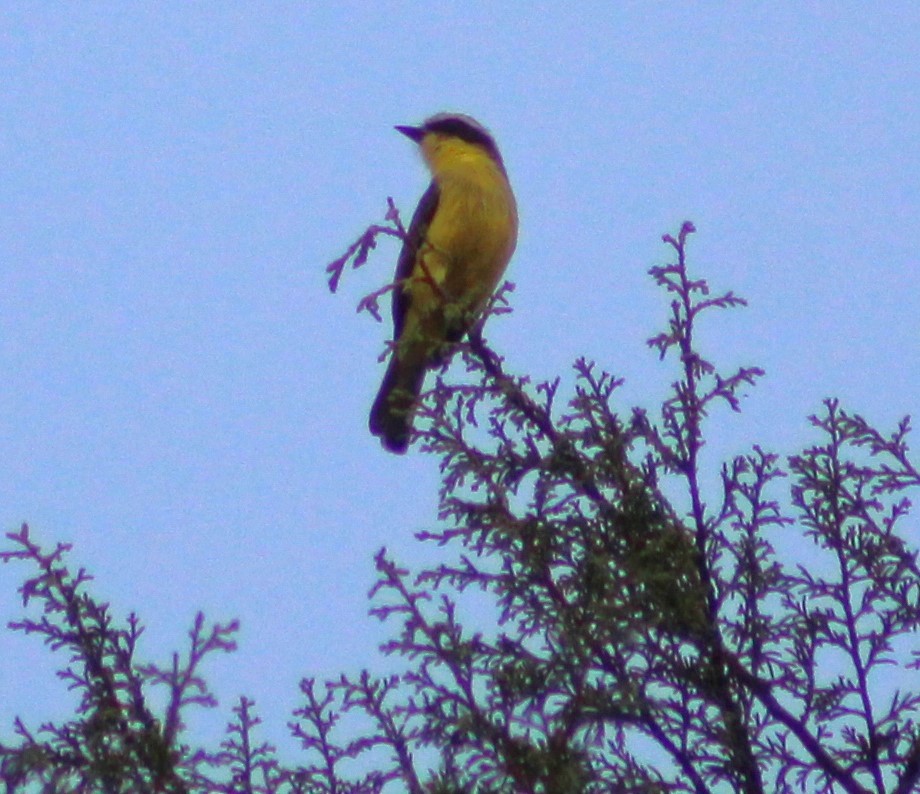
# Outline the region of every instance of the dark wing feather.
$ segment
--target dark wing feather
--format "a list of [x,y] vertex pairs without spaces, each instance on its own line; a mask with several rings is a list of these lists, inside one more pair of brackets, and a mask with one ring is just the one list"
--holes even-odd
[[[418,250],[424,239],[439,202],[439,190],[436,182],[432,181],[420,200],[414,213],[398,259],[395,277],[397,283],[401,284],[412,275]],[[394,339],[398,340],[401,335],[411,299],[410,293],[400,287],[393,291],[393,309]]]

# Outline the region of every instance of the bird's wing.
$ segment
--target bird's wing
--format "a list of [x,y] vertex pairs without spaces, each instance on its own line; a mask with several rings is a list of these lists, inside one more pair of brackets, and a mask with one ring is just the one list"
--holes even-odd
[[393,308],[394,338],[398,340],[401,335],[411,300],[411,292],[400,287],[402,283],[411,276],[415,265],[417,252],[424,239],[439,202],[439,188],[433,180],[420,200],[412,218],[397,264],[395,279],[400,286],[393,293]]

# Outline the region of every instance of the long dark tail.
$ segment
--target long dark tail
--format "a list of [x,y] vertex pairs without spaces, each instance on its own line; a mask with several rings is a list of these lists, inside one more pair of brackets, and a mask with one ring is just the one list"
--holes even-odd
[[402,360],[395,353],[391,358],[381,386],[370,413],[369,426],[371,433],[380,437],[383,445],[390,451],[401,455],[407,450],[412,423],[412,410],[422,386],[426,369],[424,363]]

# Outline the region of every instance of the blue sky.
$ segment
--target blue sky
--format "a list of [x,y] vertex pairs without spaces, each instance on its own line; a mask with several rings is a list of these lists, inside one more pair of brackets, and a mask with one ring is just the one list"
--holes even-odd
[[[470,3],[165,3],[6,4],[0,12],[0,373],[0,520],[7,531],[27,520],[44,543],[73,542],[72,562],[95,573],[94,593],[121,615],[136,609],[148,626],[142,653],[157,661],[182,644],[198,608],[212,619],[241,618],[240,650],[207,669],[223,708],[195,722],[200,731],[224,724],[237,694],[255,697],[269,738],[282,744],[299,677],[387,667],[375,649],[388,631],[367,616],[374,552],[383,544],[410,566],[434,556],[411,536],[436,522],[437,460],[414,454],[389,456],[366,431],[367,412],[383,371],[376,359],[390,330],[353,311],[358,298],[390,279],[398,247],[383,244],[366,269],[348,274],[338,296],[326,291],[324,269],[369,223],[381,221],[390,194],[408,218],[428,179],[410,143],[391,128],[446,109],[469,112],[493,129],[519,199],[522,234],[508,275],[516,284],[513,314],[493,321],[487,334],[513,371],[571,382],[571,362],[583,354],[626,379],[622,408],[659,402],[675,372],[646,349],[645,340],[663,326],[666,306],[645,272],[668,256],[659,236],[691,218],[699,229],[690,248],[694,272],[749,299],[750,308],[718,317],[702,331],[703,349],[724,366],[760,365],[768,376],[746,399],[742,415],[715,415],[708,466],[753,444],[788,454],[815,438],[805,419],[830,395],[884,427],[920,409],[920,298],[916,222],[920,214],[920,8],[914,4],[694,3]],[[67,696],[52,676],[59,660],[30,638],[0,634],[0,726],[20,713],[35,721],[68,715]],[[18,618],[22,566],[1,566],[0,621]]]

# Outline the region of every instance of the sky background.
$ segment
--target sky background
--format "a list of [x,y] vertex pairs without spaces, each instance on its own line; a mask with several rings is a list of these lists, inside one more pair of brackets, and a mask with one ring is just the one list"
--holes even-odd
[[[71,562],[96,576],[91,590],[121,617],[137,610],[147,627],[141,655],[165,664],[201,609],[210,620],[241,619],[240,649],[205,668],[222,707],[192,721],[203,736],[222,727],[240,693],[253,697],[264,720],[263,736],[290,749],[285,727],[301,677],[389,669],[375,648],[390,632],[367,615],[375,552],[383,546],[413,567],[437,553],[413,540],[413,533],[436,525],[437,460],[412,451],[404,458],[386,454],[365,427],[382,371],[377,359],[391,330],[354,311],[358,298],[391,279],[398,245],[388,241],[331,296],[323,269],[370,223],[382,221],[387,195],[409,216],[428,179],[412,144],[392,129],[446,109],[470,113],[492,128],[518,197],[522,230],[508,276],[516,285],[512,315],[492,320],[486,334],[512,371],[571,384],[571,363],[582,354],[626,379],[618,406],[656,406],[676,373],[644,345],[664,324],[668,306],[646,272],[670,257],[660,238],[690,218],[699,229],[690,246],[691,272],[749,299],[749,309],[712,316],[700,333],[702,350],[723,367],[762,365],[768,376],[745,398],[743,414],[716,413],[710,426],[707,469],[755,444],[786,455],[817,439],[806,420],[831,395],[887,431],[904,414],[920,412],[920,54],[920,6],[914,3],[574,3],[256,3],[9,3],[0,12],[0,525],[8,532],[27,520],[41,543],[73,542]],[[63,663],[32,637],[0,633],[0,738],[20,713],[32,724],[69,716],[71,699],[53,673]],[[24,565],[0,565],[0,622],[18,619]]]

